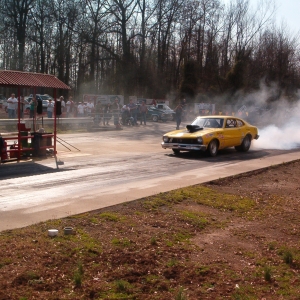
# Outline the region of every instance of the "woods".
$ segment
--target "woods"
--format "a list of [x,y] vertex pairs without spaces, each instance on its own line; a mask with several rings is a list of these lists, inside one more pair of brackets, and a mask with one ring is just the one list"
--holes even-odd
[[259,7],[252,7],[249,0],[236,0],[226,4],[220,0],[55,0],[0,0],[1,9],[0,40],[0,68],[53,74],[70,86],[76,97],[85,93],[102,94],[123,94],[127,100],[129,95],[150,98],[173,98],[186,97],[188,102],[194,102],[204,97],[226,94],[228,103],[234,104],[235,99],[234,95],[239,91],[246,92],[258,89],[262,83],[268,86],[278,85],[281,94],[292,98],[300,87],[300,55],[297,36],[292,36],[287,28],[276,26],[273,21],[275,8],[272,0],[261,1]]

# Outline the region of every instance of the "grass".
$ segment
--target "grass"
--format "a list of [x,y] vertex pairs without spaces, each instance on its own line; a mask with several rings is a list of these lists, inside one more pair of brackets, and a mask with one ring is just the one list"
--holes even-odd
[[[299,241],[285,223],[282,215],[282,230],[271,236],[273,231],[268,232],[268,239],[265,238],[265,232],[250,231],[256,223],[243,217],[261,212],[261,205],[250,198],[227,194],[199,185],[146,198],[126,205],[58,220],[52,220],[25,228],[0,233],[0,276],[7,276],[0,286],[4,293],[8,293],[6,288],[14,289],[12,299],[31,299],[29,295],[36,293],[46,293],[38,297],[51,300],[51,293],[59,293],[56,297],[62,299],[173,299],[181,300],[194,299],[224,299],[224,294],[229,299],[298,299],[299,293],[300,270],[299,265],[300,258]],[[261,215],[269,219],[269,225],[273,226],[274,210],[277,214],[282,208],[279,202],[272,203]],[[47,235],[48,228],[59,228],[59,236],[51,239]],[[63,228],[67,226],[72,226],[77,232],[73,235],[63,235]],[[17,273],[20,277],[18,286],[10,285],[10,280],[15,279]],[[293,219],[293,226],[297,223],[297,219]]]
[[208,223],[209,223],[207,219],[205,214],[200,212],[196,212],[185,210],[184,211],[180,211],[182,220],[185,222],[188,222],[192,224],[192,225],[201,229],[205,228]]
[[255,201],[249,198],[238,196],[236,195],[220,193],[216,191],[206,187],[199,185],[189,187],[180,189],[166,193],[161,193],[155,196],[149,197],[144,199],[143,204],[146,209],[156,210],[160,207],[165,206],[171,206],[182,202],[186,200],[192,200],[197,203],[202,205],[206,205],[214,208],[227,210],[232,211],[245,212],[255,207],[256,205]]

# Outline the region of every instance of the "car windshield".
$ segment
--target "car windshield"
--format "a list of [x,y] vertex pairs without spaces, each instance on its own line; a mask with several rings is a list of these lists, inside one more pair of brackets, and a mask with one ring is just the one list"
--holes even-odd
[[222,128],[223,126],[224,119],[222,118],[196,118],[191,125],[196,125],[203,128]]

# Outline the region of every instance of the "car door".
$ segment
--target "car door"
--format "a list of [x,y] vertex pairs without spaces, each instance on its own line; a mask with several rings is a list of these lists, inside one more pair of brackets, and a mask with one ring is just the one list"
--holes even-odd
[[241,131],[241,127],[238,127],[238,123],[236,119],[237,118],[235,118],[230,117],[225,120],[224,131],[224,142],[226,146],[224,147],[232,147],[238,145],[240,145],[241,141],[241,135],[242,135]]

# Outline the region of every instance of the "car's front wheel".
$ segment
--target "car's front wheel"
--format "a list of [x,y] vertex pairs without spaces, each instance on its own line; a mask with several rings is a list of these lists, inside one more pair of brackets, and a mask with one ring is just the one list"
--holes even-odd
[[158,116],[156,115],[155,114],[152,118],[153,121],[156,122],[158,121]]
[[246,152],[250,149],[251,143],[251,138],[248,134],[247,136],[245,136],[243,140],[241,145],[240,146],[236,146],[235,148],[237,151]]
[[218,151],[218,141],[216,140],[212,140],[209,144],[207,150],[209,155],[212,157],[216,156]]

